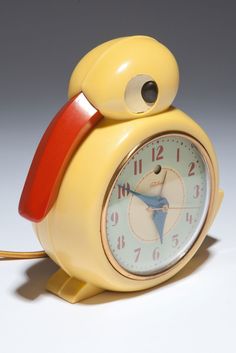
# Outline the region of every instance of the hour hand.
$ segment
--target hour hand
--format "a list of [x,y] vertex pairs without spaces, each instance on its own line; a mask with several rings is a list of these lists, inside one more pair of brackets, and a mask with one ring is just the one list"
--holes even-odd
[[163,234],[165,222],[167,214],[167,213],[160,210],[154,210],[152,216],[153,221],[158,232],[160,239],[162,245],[163,242]]

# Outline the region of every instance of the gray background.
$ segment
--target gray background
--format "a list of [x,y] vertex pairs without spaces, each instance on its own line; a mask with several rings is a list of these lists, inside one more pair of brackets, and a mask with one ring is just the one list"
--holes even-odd
[[[66,101],[68,79],[73,68],[79,59],[93,47],[111,38],[135,34],[144,34],[153,36],[162,42],[174,53],[179,64],[181,81],[175,104],[195,119],[207,132],[213,141],[218,155],[221,175],[221,185],[225,192],[224,204],[211,230],[211,237],[205,248],[213,244],[212,260],[202,266],[197,283],[184,281],[194,281],[190,270],[169,288],[157,290],[152,298],[149,291],[149,302],[156,306],[160,316],[154,320],[151,331],[144,331],[135,326],[139,341],[134,332],[129,337],[135,338],[132,342],[126,337],[133,351],[140,352],[147,348],[150,353],[161,347],[163,352],[171,350],[168,329],[178,347],[184,352],[183,341],[179,340],[185,327],[191,344],[194,331],[202,327],[200,343],[194,345],[192,352],[234,351],[232,330],[235,325],[235,281],[236,267],[235,256],[236,244],[234,202],[236,197],[235,184],[235,170],[236,94],[235,85],[236,47],[235,2],[211,0],[199,1],[150,0],[140,1],[51,0],[47,1],[23,0],[0,0],[0,181],[0,216],[1,220],[0,237],[0,248],[24,250],[40,249],[28,222],[17,215],[18,201],[28,168],[39,139],[55,113]],[[23,281],[24,276],[33,274],[36,279],[32,282],[36,291],[44,292],[44,282],[54,268],[49,259],[39,262],[0,262],[0,277],[6,279],[1,285],[1,293],[5,293],[4,302],[8,319],[1,332],[5,333],[3,341],[3,348],[12,335],[11,326],[14,321],[14,337],[21,339],[24,331],[32,329],[30,323],[38,317],[40,327],[44,319],[36,307],[21,306],[34,298],[30,283],[15,289],[16,283]],[[68,304],[48,295],[38,306],[43,314],[47,310],[51,316],[50,326],[55,327],[56,323],[53,317],[59,312],[59,317],[69,310],[72,316],[62,318],[83,329],[83,336],[79,335],[83,349],[90,351],[87,346],[91,323],[77,322],[74,312],[85,320],[107,323],[110,319],[116,331],[123,317],[119,317],[115,324],[109,313],[114,310],[117,297],[101,297],[103,315],[99,305],[87,305],[76,311]],[[162,295],[171,300],[188,292],[188,299],[197,292],[190,293],[188,288],[202,288],[207,297],[202,298],[199,289],[200,303],[193,300],[181,307],[179,302],[175,303],[180,310],[170,308],[169,302],[162,302]],[[133,297],[126,306],[125,298],[117,309],[129,323],[134,324],[136,309],[142,297]],[[57,330],[62,333],[56,350],[67,348],[66,339],[70,341],[69,348],[76,351],[76,341],[71,340],[72,324],[67,332],[58,323]],[[97,344],[96,352],[110,351],[109,341],[100,332],[97,338],[94,332],[94,340]],[[207,259],[205,250],[194,260],[196,269]],[[44,328],[43,333],[48,345],[55,348],[52,338]],[[23,319],[19,321],[8,313],[21,310]],[[149,311],[145,301],[141,303],[146,311],[142,313],[144,322]],[[171,321],[177,322],[182,317],[179,327],[169,325]],[[118,343],[114,349],[126,351],[125,347]],[[37,340],[37,332],[30,335]],[[175,283],[179,283],[179,293]],[[170,316],[173,309],[175,317]],[[204,340],[205,350],[201,347]],[[156,336],[159,341],[156,347]],[[189,317],[185,311],[187,307]]]
[[[17,215],[17,204],[28,168],[39,139],[55,113],[66,102],[68,81],[73,67],[84,54],[98,44],[115,37],[136,34],[144,34],[153,36],[165,44],[175,55],[180,67],[180,89],[174,104],[189,114],[208,132],[214,143],[218,154],[221,171],[221,184],[227,192],[234,183],[235,166],[233,162],[235,158],[235,149],[233,142],[236,125],[235,113],[236,109],[235,83],[236,73],[236,44],[235,7],[232,1],[150,1],[87,1],[81,0],[55,1],[0,0],[0,7],[0,123],[0,155],[1,159],[0,208],[1,221],[4,230],[0,236],[2,246],[25,248],[25,236],[29,247],[34,246],[35,240],[27,230],[29,225]],[[236,191],[233,186],[230,192],[231,200]],[[19,225],[16,233],[15,224]],[[228,199],[226,193],[225,206]]]

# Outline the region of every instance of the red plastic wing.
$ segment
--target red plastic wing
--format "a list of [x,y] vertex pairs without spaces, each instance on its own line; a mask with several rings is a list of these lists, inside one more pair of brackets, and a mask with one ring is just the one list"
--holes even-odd
[[61,182],[67,167],[74,153],[85,136],[92,130],[95,124],[103,117],[88,101],[84,95],[80,93],[65,104],[61,110],[57,114],[52,121],[45,132],[39,144],[32,162],[22,193],[19,205],[19,213],[24,217],[35,222],[40,222],[48,213],[52,207],[57,197]]

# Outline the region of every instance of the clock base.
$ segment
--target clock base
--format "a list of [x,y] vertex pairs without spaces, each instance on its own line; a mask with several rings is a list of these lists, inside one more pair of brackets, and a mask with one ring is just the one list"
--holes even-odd
[[105,290],[97,287],[92,284],[85,282],[69,276],[66,272],[61,269],[59,269],[56,273],[52,275],[47,284],[47,290],[58,296],[63,299],[73,304],[96,295],[103,292]]

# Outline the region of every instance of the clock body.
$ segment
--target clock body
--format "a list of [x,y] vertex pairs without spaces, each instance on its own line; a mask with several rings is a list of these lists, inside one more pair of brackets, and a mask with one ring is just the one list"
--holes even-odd
[[[39,240],[48,254],[69,276],[94,285],[100,288],[119,291],[132,291],[146,289],[165,281],[175,274],[191,259],[202,243],[213,220],[223,195],[218,186],[218,169],[216,157],[213,147],[207,135],[193,120],[180,110],[172,107],[166,111],[155,116],[119,122],[104,118],[98,124],[80,146],[71,161],[64,176],[57,199],[52,209],[44,220],[34,225]],[[144,197],[159,195],[159,203],[154,205]]]

